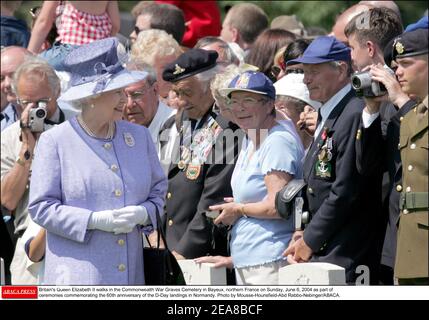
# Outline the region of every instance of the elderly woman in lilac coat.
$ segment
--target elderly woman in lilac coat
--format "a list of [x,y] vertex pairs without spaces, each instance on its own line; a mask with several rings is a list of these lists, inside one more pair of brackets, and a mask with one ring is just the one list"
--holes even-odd
[[117,54],[118,41],[112,37],[80,47],[71,52],[64,62],[71,74],[71,88],[59,98],[65,101],[72,102],[83,109],[80,115],[42,134],[38,146],[38,153],[34,160],[30,190],[30,201],[29,210],[33,220],[47,230],[44,284],[79,285],[140,285],[145,283],[144,278],[142,246],[142,228],[146,225],[156,226],[156,208],[162,212],[167,184],[148,130],[144,127],[115,119],[120,118],[121,106],[125,101],[123,87],[144,79],[147,74],[143,72],[123,70]]

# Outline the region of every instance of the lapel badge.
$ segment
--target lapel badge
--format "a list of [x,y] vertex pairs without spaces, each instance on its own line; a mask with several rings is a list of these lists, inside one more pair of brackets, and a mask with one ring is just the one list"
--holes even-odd
[[185,72],[186,69],[181,67],[177,64],[175,64],[175,71],[172,73],[175,75],[180,74],[184,72]]
[[187,169],[186,172],[186,177],[190,180],[196,180],[200,174],[201,169],[201,165],[197,165],[189,164]]
[[131,133],[127,132],[125,132],[124,135],[124,140],[126,144],[130,147],[133,147],[135,145],[135,141],[134,138]]

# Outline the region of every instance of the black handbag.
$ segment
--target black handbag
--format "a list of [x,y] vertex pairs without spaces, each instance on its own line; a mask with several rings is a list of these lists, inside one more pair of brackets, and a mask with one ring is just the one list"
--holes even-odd
[[[168,248],[163,229],[161,225],[161,220],[159,214],[158,208],[155,204],[156,211],[157,227],[157,247],[151,247],[149,241],[148,242],[150,247],[144,247],[143,250],[145,285],[185,285],[183,274],[177,260]],[[160,240],[162,238],[165,248],[159,248]]]
[[306,184],[303,179],[293,179],[286,185],[276,194],[275,201],[275,205],[276,209],[281,217],[287,220],[292,217],[294,221],[295,230],[303,230],[305,224],[308,224],[310,217],[308,211],[306,211],[306,205],[305,190]]

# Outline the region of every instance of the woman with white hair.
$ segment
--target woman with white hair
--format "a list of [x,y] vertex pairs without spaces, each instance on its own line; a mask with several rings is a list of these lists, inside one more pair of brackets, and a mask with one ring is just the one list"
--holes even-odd
[[144,63],[149,65],[154,68],[156,72],[156,76],[159,88],[159,95],[162,101],[168,105],[171,106],[169,102],[169,95],[171,88],[171,83],[163,80],[162,73],[165,67],[170,63],[177,59],[183,52],[176,40],[164,30],[152,29],[141,31],[138,35],[136,42],[133,44],[130,57],[132,62],[137,63]]
[[156,212],[162,209],[167,184],[148,130],[142,126],[115,119],[126,99],[122,88],[146,78],[146,72],[124,70],[117,56],[118,41],[114,38],[108,38],[74,49],[63,62],[71,75],[71,86],[59,99],[73,102],[83,110],[80,115],[41,135],[33,167],[29,210],[33,220],[47,230],[44,284],[83,285],[140,285],[145,283],[143,272],[142,226],[151,225],[156,226]]

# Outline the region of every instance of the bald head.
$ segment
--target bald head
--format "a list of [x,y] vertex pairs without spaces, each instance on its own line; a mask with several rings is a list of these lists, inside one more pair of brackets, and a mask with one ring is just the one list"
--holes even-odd
[[384,7],[392,10],[397,14],[400,19],[401,17],[401,15],[400,10],[398,6],[395,2],[396,1],[360,1],[359,4],[366,5],[374,7]]
[[331,35],[335,37],[340,41],[344,43],[348,44],[347,38],[344,32],[344,30],[348,22],[352,20],[352,18],[365,11],[368,11],[372,6],[364,4],[356,4],[347,9],[341,14],[338,16],[330,34]]
[[18,67],[22,64],[27,56],[31,56],[33,54],[26,49],[22,47],[15,46],[11,46],[5,48],[1,50],[1,91],[4,98],[5,96],[9,103],[13,103],[16,101],[16,97],[12,90],[11,84],[13,76]]

